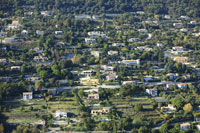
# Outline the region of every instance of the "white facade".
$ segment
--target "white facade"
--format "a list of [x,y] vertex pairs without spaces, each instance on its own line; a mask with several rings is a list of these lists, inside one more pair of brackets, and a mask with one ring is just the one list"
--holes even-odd
[[56,118],[67,118],[67,112],[63,110],[57,110],[55,114],[56,116]]
[[100,36],[102,38],[106,38],[107,37],[106,34],[102,33],[104,32],[98,31],[90,31],[92,32],[88,32],[88,35],[92,38],[96,38]]
[[137,60],[123,60],[119,63],[124,64],[128,66],[139,65],[140,65],[140,59],[135,59]]
[[23,100],[26,101],[31,100],[33,98],[32,93],[33,92],[24,92],[23,95]]
[[158,95],[158,93],[157,89],[146,89],[146,93],[147,93],[152,96],[154,97]]
[[85,43],[88,44],[95,44],[96,43],[96,39],[92,38],[85,38]]

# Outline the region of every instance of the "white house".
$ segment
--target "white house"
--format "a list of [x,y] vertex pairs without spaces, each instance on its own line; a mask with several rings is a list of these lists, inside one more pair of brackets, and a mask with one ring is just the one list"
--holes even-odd
[[158,92],[156,88],[152,88],[154,89],[146,89],[146,93],[148,93],[150,95],[154,97],[158,95]]
[[7,37],[6,39],[5,37],[2,41],[2,43],[11,43],[16,42],[16,41],[15,37]]
[[42,61],[40,62],[48,61],[48,58],[47,57],[39,56],[34,56],[34,59],[32,60],[37,61]]
[[178,73],[169,73],[166,75],[168,79],[169,78],[171,80],[173,80],[177,78],[178,77]]
[[188,31],[188,29],[184,28],[180,29],[181,32],[187,33]]
[[44,31],[38,30],[36,30],[36,34],[39,35],[43,35],[44,33]]
[[173,26],[177,28],[179,28],[183,26],[183,23],[173,23]]
[[51,12],[49,11],[41,11],[41,13],[40,11],[41,15],[46,16],[50,16],[51,14]]
[[187,89],[187,83],[178,83],[177,86],[181,89]]
[[126,41],[130,42],[139,42],[141,40],[138,38],[131,38]]
[[101,53],[103,52],[99,51],[91,51],[91,55],[96,56],[94,57],[99,58]]
[[165,107],[161,107],[161,110],[168,111],[175,111],[176,109],[177,108],[173,105],[171,104],[167,104],[169,105]]
[[85,70],[81,72],[83,73],[82,74],[88,77],[91,77],[94,72],[93,70]]
[[164,18],[167,19],[171,19],[171,16],[169,15],[165,15]]
[[184,51],[184,48],[181,46],[176,46],[171,48],[175,51]]
[[175,85],[171,83],[167,83],[166,85],[166,89],[168,89],[174,86]]
[[31,92],[23,92],[23,100],[26,101],[31,100],[33,97],[33,93]]
[[6,63],[7,61],[7,59],[3,58],[4,59],[0,59],[0,63]]
[[140,65],[140,59],[135,59],[137,60],[123,60],[118,63],[125,64],[127,66]]
[[115,47],[121,47],[119,48],[125,47],[125,44],[123,43],[113,43],[112,46]]
[[88,32],[88,35],[92,38],[96,38],[100,36],[102,38],[106,38],[107,37],[106,34],[102,33],[104,32],[98,31],[90,31],[92,32]]
[[190,123],[183,123],[181,124],[180,125],[180,130],[190,129]]
[[16,70],[20,71],[21,69],[21,67],[19,66],[11,66],[11,70]]
[[110,50],[109,52],[108,50],[108,55],[118,55],[118,51],[114,51]]
[[157,47],[162,47],[166,44],[161,43],[157,43]]
[[57,110],[55,113],[56,118],[67,118],[67,112],[64,110]]
[[89,100],[99,100],[99,94],[89,94],[88,97]]
[[115,74],[111,75],[107,75],[106,78],[108,80],[116,80],[118,77],[118,75],[113,75]]
[[200,131],[200,125],[196,125],[197,131]]
[[147,29],[138,29],[139,32],[146,33],[148,32]]
[[19,21],[12,21],[12,24],[10,24],[6,27],[9,29],[18,29],[22,26],[19,24]]
[[92,38],[85,38],[85,43],[88,44],[95,44],[96,43],[96,39]]
[[122,85],[137,85],[137,82],[135,81],[124,81],[123,80]]

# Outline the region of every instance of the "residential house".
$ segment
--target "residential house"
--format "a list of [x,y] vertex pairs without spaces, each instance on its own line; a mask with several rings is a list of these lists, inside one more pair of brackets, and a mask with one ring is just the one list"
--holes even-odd
[[148,32],[147,29],[138,29],[139,32],[146,33]]
[[181,32],[187,33],[188,31],[188,29],[184,28],[180,29]]
[[111,107],[104,107],[101,109],[92,109],[91,112],[92,115],[104,114],[112,112],[111,111]]
[[175,111],[176,109],[176,107],[174,105],[170,104],[168,104],[168,106],[161,107],[161,110],[166,111]]
[[4,59],[0,59],[0,63],[6,63],[7,61],[7,59],[3,58]]
[[26,101],[33,99],[33,93],[31,92],[23,92],[23,100]]
[[12,24],[8,24],[7,28],[10,29],[18,29],[22,26],[19,24],[19,21],[12,21]]
[[125,44],[123,43],[113,43],[112,46],[115,47],[119,47],[120,48],[125,47]]
[[101,65],[101,69],[104,69],[102,70],[100,71],[102,72],[113,72],[114,68],[113,66],[103,65]]
[[183,26],[183,23],[173,23],[173,26],[177,28],[179,28]]
[[33,14],[33,12],[29,11],[31,12],[24,12],[24,15],[28,16],[32,16]]
[[157,47],[162,47],[166,44],[163,43],[157,43]]
[[130,42],[139,42],[140,40],[140,38],[131,38],[126,41]]
[[123,80],[122,85],[137,85],[137,82],[135,81],[124,81]]
[[48,60],[48,58],[47,57],[39,56],[34,56],[34,59],[32,60],[39,62],[49,61]]
[[63,31],[55,31],[55,37],[59,38],[59,36],[60,38],[62,34],[63,36]]
[[197,125],[196,126],[197,131],[200,131],[200,125],[199,124]]
[[189,74],[185,74],[187,75],[183,75],[183,78],[186,80],[190,80],[191,79],[191,75]]
[[106,78],[108,80],[116,80],[118,77],[118,75],[113,75],[115,74],[111,75],[107,75]]
[[135,59],[137,60],[124,60],[118,62],[121,64],[123,64],[127,66],[140,65],[140,59]]
[[26,77],[25,79],[26,81],[30,81],[35,83],[37,81],[41,79],[38,77],[34,77],[30,76],[32,77]]
[[82,72],[82,73],[84,76],[91,77],[94,72],[93,70],[85,70],[83,71]]
[[49,11],[41,11],[41,13],[40,11],[41,15],[46,16],[50,16],[51,14],[51,12]]
[[11,66],[11,70],[16,70],[20,71],[21,69],[21,67],[19,66]]
[[144,81],[146,82],[150,82],[148,81],[153,80],[153,77],[150,75],[146,76],[144,76]]
[[178,83],[177,86],[181,89],[187,89],[187,83]]
[[167,83],[165,88],[168,89],[174,86],[175,85],[171,83]]
[[4,38],[2,41],[2,43],[13,43],[17,41],[15,38],[16,37],[6,37],[8,38]]
[[184,51],[184,48],[181,46],[176,46],[171,48],[175,51]]
[[155,88],[151,89],[146,89],[146,93],[147,93],[152,96],[154,97],[158,95],[158,90]]
[[190,21],[190,24],[195,25],[198,23],[195,21]]
[[75,15],[75,19],[91,19],[91,16],[89,15]]
[[67,112],[64,110],[57,110],[55,113],[56,118],[67,118]]
[[96,38],[100,36],[102,38],[106,38],[107,37],[106,34],[102,33],[104,32],[98,31],[90,31],[92,32],[88,32],[89,37],[94,38]]
[[36,34],[39,35],[43,35],[44,33],[44,31],[40,30],[36,30]]
[[180,16],[180,19],[187,20],[191,18],[187,16]]
[[167,19],[171,19],[171,16],[169,15],[165,15],[164,18]]
[[57,91],[57,89],[48,89],[48,92],[52,94],[52,95],[56,95]]
[[110,50],[109,52],[108,50],[108,55],[118,55],[118,51],[114,51]]
[[88,97],[89,100],[99,100],[99,94],[89,94]]
[[181,124],[180,125],[180,130],[190,129],[190,123],[183,123]]
[[101,17],[98,15],[92,15],[92,19],[97,20]]
[[99,51],[91,51],[91,55],[96,56],[94,57],[99,58],[101,53],[103,52]]
[[171,79],[169,80],[173,80],[177,78],[178,78],[178,73],[169,73],[165,76],[167,76],[167,78]]
[[36,47],[33,49],[36,53],[40,54],[38,53],[43,53],[43,49],[39,48],[40,47]]
[[179,63],[183,63],[183,64],[188,62],[188,57],[184,57],[176,56],[177,57],[173,57],[173,59],[174,61]]
[[88,44],[95,44],[96,43],[96,39],[92,38],[85,38],[85,43]]

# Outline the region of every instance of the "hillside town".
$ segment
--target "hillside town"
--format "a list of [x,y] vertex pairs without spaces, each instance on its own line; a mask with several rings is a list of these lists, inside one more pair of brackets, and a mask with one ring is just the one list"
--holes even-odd
[[173,133],[180,132],[191,133],[200,131],[200,56],[199,52],[200,48],[200,19],[187,16],[178,16],[174,17],[172,14],[149,14],[148,12],[140,11],[115,14],[71,14],[64,16],[48,10],[35,11],[33,6],[26,5],[22,8],[24,12],[10,17],[0,17],[0,100],[1,104],[0,109],[1,115],[0,126],[6,132],[42,132],[73,131],[81,132],[92,131],[119,132],[148,133],[164,133],[168,132]]

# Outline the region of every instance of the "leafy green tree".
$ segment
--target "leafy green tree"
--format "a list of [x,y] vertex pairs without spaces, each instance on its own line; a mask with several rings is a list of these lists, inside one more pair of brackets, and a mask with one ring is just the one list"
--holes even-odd
[[164,125],[163,123],[161,127],[160,128],[160,132],[163,133],[167,133],[168,131],[168,124],[166,122]]
[[48,76],[48,72],[46,70],[42,70],[39,72],[39,76],[43,79],[47,77]]
[[138,113],[143,110],[143,106],[140,104],[136,104],[134,107],[134,111]]

